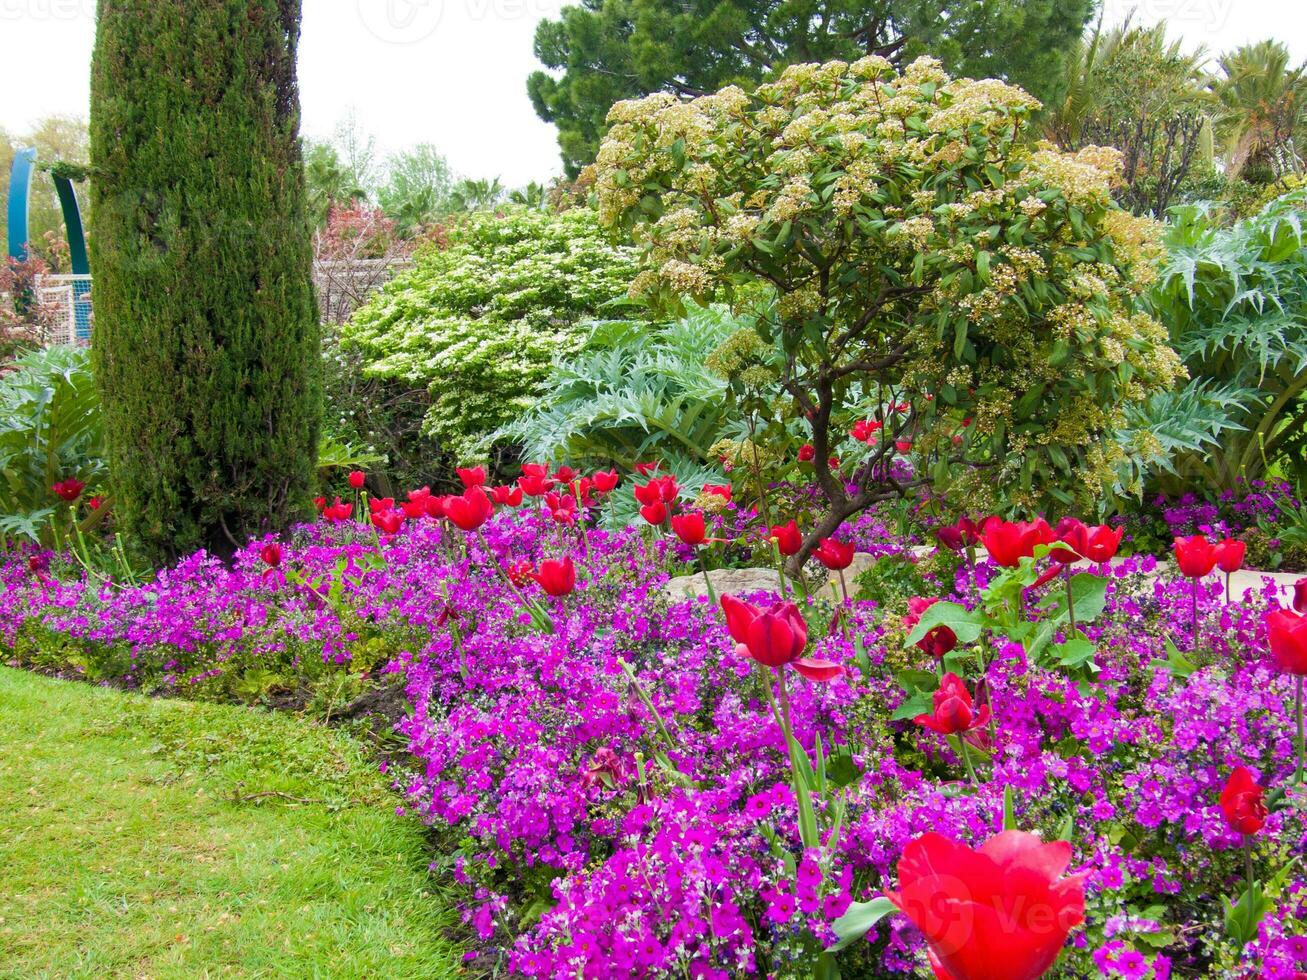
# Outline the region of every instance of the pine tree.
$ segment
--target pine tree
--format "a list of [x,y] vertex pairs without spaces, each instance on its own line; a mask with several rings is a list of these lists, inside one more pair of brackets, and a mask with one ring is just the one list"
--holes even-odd
[[306,505],[313,480],[320,409],[320,345],[300,144],[296,54],[300,28],[301,0],[99,0],[91,98],[91,254],[94,279],[94,364],[103,404],[116,515],[151,555],[167,558],[200,546],[226,556],[252,535],[286,526]]

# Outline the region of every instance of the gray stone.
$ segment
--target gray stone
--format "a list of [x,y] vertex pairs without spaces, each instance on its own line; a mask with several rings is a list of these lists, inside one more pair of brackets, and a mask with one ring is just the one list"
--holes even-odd
[[[779,573],[774,569],[763,567],[712,569],[708,574],[717,597],[726,594],[741,594],[760,591],[769,591],[779,595],[780,589]],[[697,572],[690,575],[674,577],[667,582],[664,589],[671,601],[676,602],[707,595],[703,573]]]

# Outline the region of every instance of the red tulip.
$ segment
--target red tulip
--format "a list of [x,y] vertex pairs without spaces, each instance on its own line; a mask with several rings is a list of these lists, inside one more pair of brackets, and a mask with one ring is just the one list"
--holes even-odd
[[799,462],[812,462],[815,458],[815,447],[810,444],[803,444],[798,451],[798,458]]
[[1058,564],[1070,565],[1084,557],[1075,546],[1076,537],[1083,539],[1086,535],[1086,526],[1076,518],[1066,517],[1060,521],[1054,531],[1054,546],[1048,556]]
[[[958,640],[952,628],[941,625],[930,630],[915,646],[937,659],[940,659],[957,647]],[[911,633],[916,627],[925,611],[938,602],[939,598],[929,598],[913,597],[908,599],[908,614],[904,619],[905,628]]]
[[606,494],[611,492],[615,489],[619,482],[619,475],[616,470],[603,471],[597,472],[592,477],[594,487],[597,492]]
[[366,474],[362,471],[353,471],[348,474],[347,480],[350,486],[356,490],[360,490],[364,487],[366,480]]
[[575,470],[568,466],[561,466],[555,471],[554,475],[557,481],[564,484],[569,484],[576,478],[577,474]]
[[426,498],[425,502],[426,512],[427,516],[437,520],[445,517],[445,507],[446,503],[449,498],[446,496],[431,496]]
[[802,549],[803,538],[796,521],[792,520],[786,524],[771,527],[771,536],[776,540],[779,551],[784,557],[790,557],[798,553]]
[[469,532],[476,530],[486,523],[493,514],[493,506],[482,487],[475,486],[465,490],[464,495],[447,498],[444,506],[445,514],[454,524],[463,530]]
[[1307,576],[1295,582],[1293,587],[1294,591],[1292,603],[1295,610],[1300,613],[1307,613]]
[[404,522],[404,515],[398,511],[392,509],[388,510],[372,512],[370,519],[373,526],[386,535],[394,535],[399,531]]
[[704,494],[716,495],[721,497],[729,503],[732,499],[732,486],[728,485],[722,485],[704,484],[703,491]]
[[1050,544],[1054,538],[1054,533],[1042,517],[1032,522],[1009,522],[997,517],[992,517],[985,521],[981,533],[982,540],[990,558],[1003,567],[1018,567],[1022,558],[1033,557],[1035,547],[1039,544]]
[[1195,535],[1188,538],[1175,537],[1174,542],[1174,552],[1179,570],[1183,576],[1197,579],[1205,577],[1214,570],[1217,560],[1216,549],[1206,537],[1201,535]]
[[807,625],[796,605],[791,602],[776,603],[764,611],[730,595],[723,595],[720,601],[727,620],[728,631],[738,644],[737,648],[764,666],[778,671],[788,664],[808,680],[821,683],[829,681],[845,673],[842,666],[826,660],[801,657],[808,638]]
[[370,498],[368,502],[370,513],[375,514],[380,512],[394,509],[395,503],[394,498]]
[[1267,615],[1265,621],[1267,627],[1270,648],[1277,667],[1282,672],[1299,676],[1307,676],[1307,616],[1287,610],[1275,610]]
[[987,841],[977,850],[933,832],[908,843],[898,864],[899,890],[887,896],[924,934],[936,976],[953,980],[1034,980],[1045,975],[1055,964],[1071,929],[1083,922],[1085,905],[1082,878],[1078,875],[1063,877],[1072,857],[1071,845],[1064,841],[1046,843],[1033,834],[1006,830]]
[[655,461],[651,462],[637,462],[634,467],[636,471],[640,476],[647,477],[657,471],[661,465],[661,461]]
[[336,497],[333,504],[323,508],[322,513],[325,520],[334,523],[339,523],[351,519],[354,511],[353,505],[349,503],[342,503],[340,498]]
[[55,494],[65,501],[70,503],[76,500],[82,493],[85,488],[85,484],[75,478],[68,478],[53,485],[52,489]]
[[482,467],[478,466],[473,468],[460,468],[456,470],[457,474],[464,485],[465,489],[484,486],[486,481],[486,470]]
[[937,540],[945,547],[956,552],[972,547],[980,543],[980,527],[968,517],[962,516],[954,524],[942,526],[936,532]]
[[1238,766],[1231,773],[1220,795],[1219,803],[1227,823],[1234,832],[1244,835],[1256,834],[1264,825],[1268,815],[1268,810],[1264,800],[1265,789],[1258,785],[1251,771],[1246,766]]
[[406,519],[417,520],[422,518],[428,515],[428,510],[429,492],[428,495],[415,497],[411,493],[409,500],[402,502],[400,506]]
[[314,499],[315,508],[320,514],[326,506],[326,498],[322,496],[316,496]]
[[933,695],[933,714],[920,714],[913,719],[915,723],[945,735],[958,735],[988,724],[990,712],[988,705],[982,705],[976,711],[972,697],[961,678],[951,672],[942,678],[939,689]]
[[1214,546],[1216,564],[1223,573],[1230,574],[1239,571],[1243,564],[1246,550],[1246,543],[1237,539],[1226,538]]
[[561,560],[548,560],[541,563],[537,571],[530,573],[532,577],[548,595],[555,597],[566,596],[574,590],[576,582],[575,568],[571,557],[568,556]]
[[90,498],[87,503],[89,508],[93,511],[98,511],[104,504],[106,500],[102,497],[97,495]]
[[639,512],[642,518],[651,525],[660,526],[666,522],[668,514],[668,510],[666,505],[660,501],[641,507]]
[[1088,526],[1082,525],[1073,534],[1070,543],[1073,549],[1085,559],[1100,564],[1111,560],[1118,552],[1124,533],[1124,527],[1113,528],[1108,525]]
[[521,468],[523,476],[530,477],[548,477],[550,473],[548,464],[528,463],[523,463]]
[[569,494],[564,496],[554,493],[550,493],[545,496],[546,506],[555,522],[560,524],[571,525],[575,524],[578,514],[578,506],[575,497]]
[[749,625],[761,612],[760,608],[729,594],[724,594],[719,601],[724,613],[729,634],[738,643],[742,644],[747,642]]
[[551,477],[535,474],[525,474],[517,480],[518,487],[525,495],[531,497],[539,497],[551,491],[555,485],[555,481]]
[[750,622],[745,644],[750,656],[763,665],[773,668],[779,668],[798,659],[807,645],[807,626],[794,603],[780,603],[761,613]]
[[281,563],[282,559],[282,550],[280,544],[276,542],[271,542],[264,545],[260,552],[261,559],[270,569],[278,567]]
[[680,488],[674,476],[669,475],[651,479],[648,483],[641,485],[637,484],[634,488],[634,494],[638,502],[645,506],[658,502],[667,503],[673,503],[678,497]]
[[504,506],[515,507],[520,506],[523,500],[523,489],[519,486],[496,486],[491,488],[490,493],[495,503]]
[[840,571],[848,568],[852,564],[855,547],[852,543],[846,543],[830,538],[823,538],[814,553],[818,560],[829,569],[833,571]]
[[671,518],[671,524],[672,530],[685,544],[696,547],[705,543],[707,534],[705,520],[702,513],[695,512],[678,515]]
[[905,455],[911,451],[913,447],[913,442],[910,440],[897,440],[895,443],[895,447],[898,452]]

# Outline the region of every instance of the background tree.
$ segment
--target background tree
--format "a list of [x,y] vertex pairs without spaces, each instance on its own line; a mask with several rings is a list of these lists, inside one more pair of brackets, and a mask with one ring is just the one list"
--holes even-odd
[[1211,84],[1218,103],[1217,118],[1218,134],[1224,146],[1227,174],[1232,178],[1242,177],[1257,185],[1269,183],[1289,172],[1300,172],[1302,167],[1300,144],[1307,122],[1307,66],[1292,66],[1284,43],[1268,40],[1240,48],[1221,57],[1219,63],[1222,75]]
[[558,20],[542,20],[535,37],[535,54],[555,75],[537,71],[528,78],[528,90],[538,116],[557,125],[565,170],[573,177],[596,156],[609,107],[617,101],[660,91],[694,97],[730,84],[749,85],[774,76],[788,64],[879,54],[899,65],[925,52],[941,59],[951,72],[978,77],[999,77],[1022,85],[1041,98],[1054,94],[1061,77],[1063,56],[1076,44],[1095,7],[1094,0],[811,0],[687,0],[590,0],[583,5],[564,8]]
[[419,144],[411,149],[394,155],[387,162],[387,179],[378,191],[378,202],[385,213],[395,224],[400,237],[409,237],[450,212],[453,177],[448,163],[432,144]]
[[505,190],[499,178],[464,178],[457,181],[451,192],[450,210],[454,212],[474,212],[493,208],[505,198]]
[[1178,42],[1168,42],[1163,23],[1146,29],[1126,24],[1104,31],[1101,25],[1083,39],[1067,63],[1061,99],[1045,114],[1045,130],[1062,149],[1074,152],[1090,145],[1111,145],[1123,153],[1123,183],[1118,192],[1121,201],[1137,213],[1163,216],[1191,175],[1209,174],[1212,169],[1212,141],[1209,115],[1214,103],[1208,90],[1210,77],[1205,70],[1207,55],[1201,48],[1187,53]]
[[332,209],[349,208],[367,199],[367,191],[355,183],[352,172],[347,168],[335,146],[331,143],[318,140],[306,139],[302,141],[306,186],[306,206],[314,226],[320,228],[325,225]]
[[311,280],[311,252],[300,145],[296,55],[301,25],[299,0],[100,0],[91,93],[92,265],[95,270],[94,366],[102,397],[116,514],[149,552],[164,558],[202,547],[226,555],[257,534],[284,527],[304,511],[313,484],[320,412],[319,330]]
[[[664,93],[616,106],[596,167],[601,221],[630,232],[645,249],[645,269],[631,288],[663,308],[720,295],[746,299],[762,285],[776,293],[774,313],[760,320],[758,334],[782,354],[777,382],[792,401],[787,409],[810,426],[815,477],[830,505],[792,561],[800,565],[817,544],[863,508],[928,483],[973,511],[1102,505],[1121,485],[1123,463],[1154,448],[1119,439],[1132,407],[1171,387],[1183,372],[1161,324],[1135,310],[1139,295],[1155,277],[1161,250],[1157,224],[1119,209],[1110,196],[1120,154],[1101,147],[1071,155],[1031,145],[1035,100],[1003,82],[952,80],[930,59],[919,59],[899,74],[884,58],[868,57],[853,64],[793,65],[750,97],[736,87],[684,104]],[[855,421],[875,418],[883,427],[868,455],[843,468],[829,459]]]

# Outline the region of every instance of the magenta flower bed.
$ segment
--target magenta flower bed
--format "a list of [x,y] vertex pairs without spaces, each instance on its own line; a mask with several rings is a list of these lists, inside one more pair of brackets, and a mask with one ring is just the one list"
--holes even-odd
[[[350,523],[307,526],[282,543],[279,566],[268,569],[264,541],[252,542],[231,569],[197,555],[145,587],[122,589],[61,582],[16,556],[1,571],[0,633],[17,655],[62,644],[101,664],[121,664],[113,680],[201,693],[232,671],[338,670],[351,661],[402,676],[413,711],[398,724],[412,758],[391,765],[405,810],[432,825],[443,857],[433,865],[442,879],[460,884],[479,962],[492,955],[515,974],[543,977],[813,975],[821,950],[837,941],[833,925],[851,906],[896,888],[904,848],[929,831],[976,845],[1004,829],[1005,798],[1019,828],[1072,841],[1071,872],[1084,875],[1085,917],[1051,975],[1127,977],[1297,977],[1307,970],[1307,869],[1290,863],[1304,854],[1306,793],[1292,789],[1249,842],[1257,877],[1277,888],[1255,938],[1241,949],[1225,936],[1223,899],[1241,892],[1245,856],[1217,801],[1233,768],[1244,764],[1265,787],[1291,787],[1295,765],[1293,683],[1274,668],[1262,624],[1275,590],[1226,607],[1215,577],[1202,589],[1203,653],[1191,654],[1190,583],[1145,579],[1152,559],[1119,561],[1111,570],[1106,612],[1086,628],[1101,669],[1092,684],[1029,665],[1019,644],[998,644],[986,673],[993,727],[975,788],[945,738],[895,714],[905,701],[901,673],[935,669],[930,657],[906,643],[902,620],[859,602],[828,635],[831,606],[804,605],[811,657],[840,663],[847,674],[819,685],[788,674],[793,733],[810,756],[822,744],[844,813],[836,844],[802,848],[786,746],[751,661],[736,651],[721,614],[704,599],[669,606],[661,590],[676,549],[648,549],[637,533],[577,535],[543,517],[519,514],[494,517],[481,539],[413,520],[377,550],[371,531]],[[837,955],[844,976],[929,975],[922,935],[906,916],[887,916]],[[575,591],[555,599],[527,578],[520,589],[555,628],[545,633],[498,570],[568,555],[577,571]],[[1167,669],[1167,637],[1194,662],[1187,678]],[[860,538],[887,540],[864,520]]]

